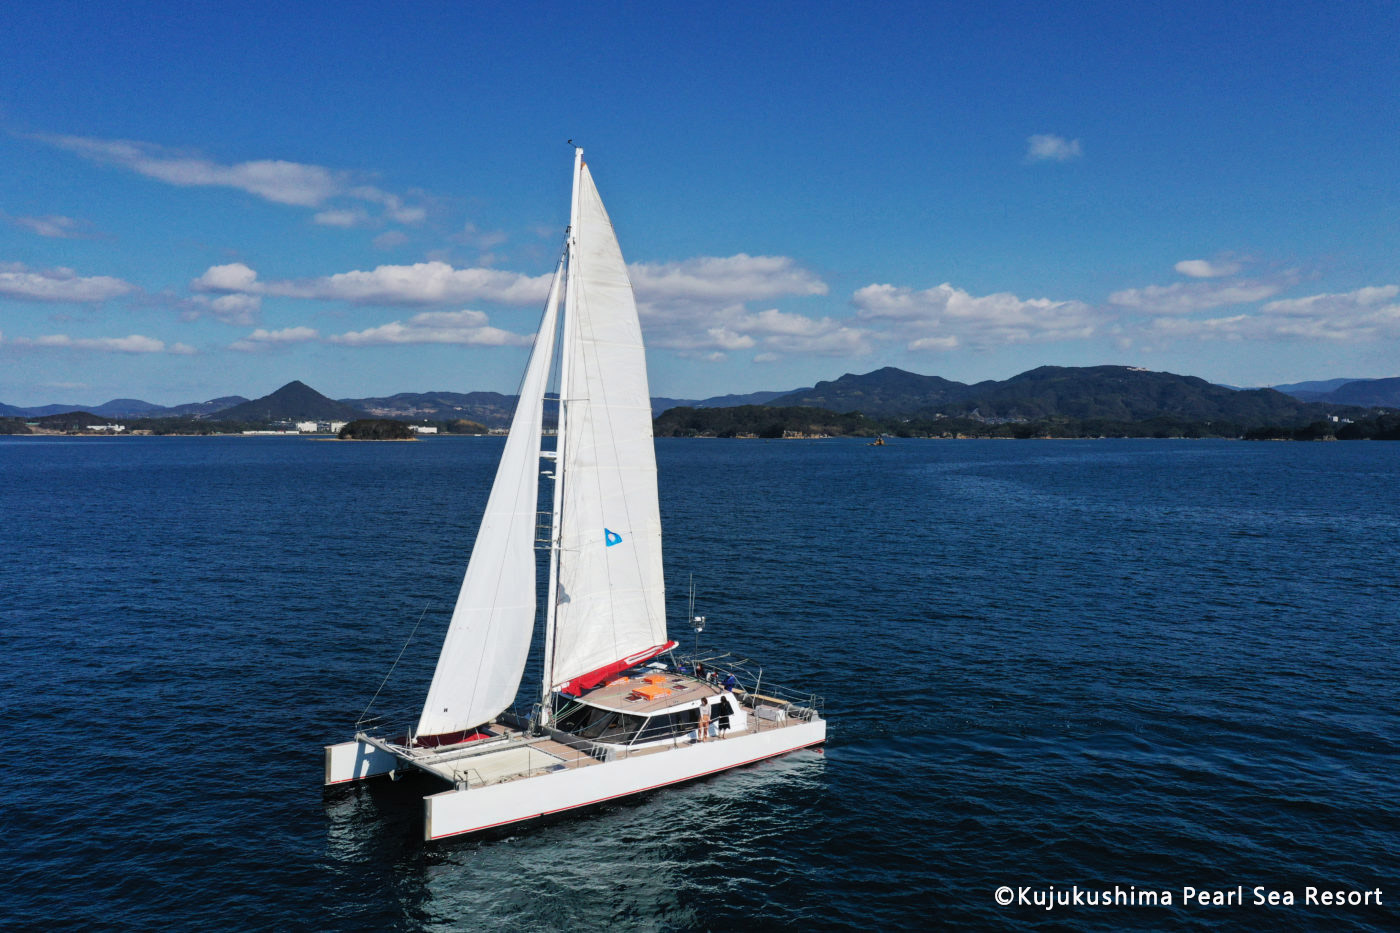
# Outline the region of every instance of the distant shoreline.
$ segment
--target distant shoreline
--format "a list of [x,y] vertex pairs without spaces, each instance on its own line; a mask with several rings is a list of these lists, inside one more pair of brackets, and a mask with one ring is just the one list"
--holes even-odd
[[[1038,436],[1020,437],[1001,435],[906,436],[889,438],[884,445],[872,445],[868,435],[840,435],[780,437],[692,435],[686,436],[660,435],[653,440],[708,441],[761,441],[765,442],[834,441],[861,442],[868,446],[894,447],[907,442],[944,441],[1163,441],[1215,441],[1254,442],[1265,441],[1298,443],[1335,442],[1342,440],[1334,436],[1315,438],[1266,437],[1257,438],[1212,436],[1208,437],[1165,436]],[[75,433],[52,431],[33,431],[26,434],[0,434],[0,438],[61,438],[84,439],[141,438],[263,438],[286,438],[341,442],[409,442],[432,438],[505,438],[503,434],[444,434],[397,438],[341,438],[331,434],[253,433],[218,433],[158,434],[143,431],[116,433],[95,432]],[[1358,438],[1354,440],[1370,440],[1374,438]]]

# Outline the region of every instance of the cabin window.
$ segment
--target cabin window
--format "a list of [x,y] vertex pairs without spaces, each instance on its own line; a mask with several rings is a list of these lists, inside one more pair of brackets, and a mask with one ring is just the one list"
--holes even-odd
[[698,726],[698,709],[692,709],[659,714],[648,719],[636,738],[636,742],[646,742],[660,740],[687,733]]
[[643,722],[641,717],[615,711],[580,704],[554,723],[557,729],[583,738],[620,744],[627,744],[641,727]]

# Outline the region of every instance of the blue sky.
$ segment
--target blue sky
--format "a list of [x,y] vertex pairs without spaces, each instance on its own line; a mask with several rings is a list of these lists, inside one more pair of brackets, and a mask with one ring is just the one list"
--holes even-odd
[[1243,385],[1400,374],[1400,4],[1358,3],[1124,3],[364,4],[7,4],[0,11],[0,401],[20,405],[135,397],[162,404],[266,393],[295,378],[337,398],[432,390],[514,390],[567,222],[571,137],[582,144],[633,270],[656,394],[683,398],[797,386],[888,365],[969,382],[1009,376],[1039,365],[1129,364]]

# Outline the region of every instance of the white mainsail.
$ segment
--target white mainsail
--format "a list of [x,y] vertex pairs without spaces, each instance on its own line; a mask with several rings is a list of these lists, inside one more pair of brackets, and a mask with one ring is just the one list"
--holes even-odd
[[534,549],[537,516],[543,399],[553,355],[563,266],[561,259],[528,364],[506,442],[449,627],[416,732],[421,737],[466,731],[486,722],[513,704],[526,662],[536,608],[536,561]]
[[578,159],[566,310],[562,397],[566,426],[559,466],[557,588],[552,648],[545,675],[547,687],[558,687],[638,657],[666,643],[661,535],[651,409],[642,336],[632,288],[615,233],[586,164]]

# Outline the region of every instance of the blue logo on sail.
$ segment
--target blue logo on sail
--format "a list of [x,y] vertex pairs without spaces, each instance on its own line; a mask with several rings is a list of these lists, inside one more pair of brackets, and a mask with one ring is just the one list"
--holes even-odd
[[609,529],[605,528],[605,547],[611,547],[619,543],[623,540],[621,535]]

